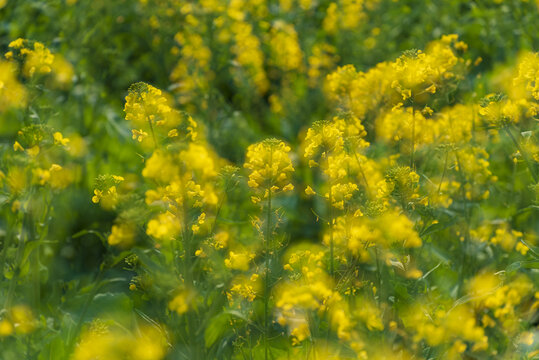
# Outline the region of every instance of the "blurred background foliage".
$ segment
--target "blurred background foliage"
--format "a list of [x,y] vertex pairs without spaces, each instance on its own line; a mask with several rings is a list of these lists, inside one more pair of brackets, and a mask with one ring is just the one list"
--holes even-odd
[[[182,55],[174,35],[196,28],[211,51],[210,70],[201,70],[195,61],[189,72],[205,72],[202,76],[210,79],[208,85],[193,89],[187,101],[179,94],[180,107],[190,113],[206,126],[208,139],[219,155],[241,165],[248,144],[273,135],[294,145],[298,143],[298,133],[316,120],[326,119],[331,115],[332,105],[324,98],[321,78],[338,65],[352,64],[360,71],[365,71],[382,61],[393,60],[407,49],[420,48],[444,34],[457,34],[468,46],[469,59],[482,59],[464,81],[464,88],[476,99],[498,89],[487,88],[478,74],[488,77],[501,64],[513,64],[520,52],[539,48],[538,5],[533,1],[416,1],[372,0],[361,2],[354,26],[329,35],[322,26],[331,1],[313,1],[307,10],[295,3],[286,12],[278,1],[267,2],[267,13],[260,17],[252,16],[253,31],[261,40],[267,60],[263,67],[267,73],[276,72],[271,66],[268,44],[264,42],[271,24],[281,20],[293,23],[304,55],[302,61],[306,67],[314,43],[332,46],[331,68],[322,69],[319,77],[311,87],[306,70],[295,72],[289,79],[286,73],[278,73],[273,76],[268,90],[260,95],[249,84],[233,82],[234,57],[230,50],[211,40],[217,32],[214,23],[217,12],[194,10],[201,25],[193,26],[186,21],[188,7],[203,7],[204,3],[168,0],[140,1],[65,0],[31,1],[7,1],[0,11],[0,46],[6,53],[9,42],[20,37],[36,40],[46,44],[53,52],[62,54],[74,66],[73,89],[45,94],[46,113],[42,115],[47,123],[65,131],[80,134],[92,150],[82,159],[84,164],[79,190],[72,194],[63,194],[65,210],[86,208],[85,214],[73,213],[74,219],[56,227],[63,237],[101,222],[108,217],[97,209],[86,206],[88,192],[92,189],[94,178],[101,173],[131,172],[140,164],[128,127],[123,120],[123,102],[128,87],[138,80],[172,92],[180,85],[171,76]],[[4,115],[0,134],[6,141],[18,130],[18,123]],[[271,96],[278,98],[284,109],[276,113],[271,108]],[[90,269],[95,267],[98,258],[90,257],[73,264],[89,263]],[[299,223],[292,238],[304,232]],[[96,252],[95,246],[88,246],[89,251]]]
[[[469,76],[490,71],[497,64],[514,61],[519,51],[537,49],[537,4],[532,1],[415,1],[371,0],[360,3],[353,25],[334,34],[328,33],[323,26],[331,1],[316,1],[307,9],[295,5],[287,11],[276,1],[267,3],[267,13],[262,16],[250,15],[254,34],[261,39],[266,59],[264,70],[271,76],[269,89],[262,94],[252,93],[253,89],[231,81],[234,64],[234,58],[230,48],[225,48],[212,38],[219,32],[214,22],[220,13],[211,11],[193,10],[201,24],[192,25],[186,19],[188,6],[197,7],[197,2],[167,1],[20,1],[7,4],[2,10],[0,39],[4,49],[11,40],[22,37],[44,42],[55,52],[62,53],[74,66],[76,74],[74,88],[68,95],[78,99],[63,99],[71,109],[78,103],[82,116],[72,117],[68,124],[84,135],[97,133],[104,136],[121,130],[110,117],[120,118],[126,90],[133,82],[144,81],[162,89],[173,89],[179,85],[171,75],[181,55],[181,45],[174,39],[177,33],[197,32],[211,52],[209,70],[203,69],[193,60],[190,71],[200,71],[211,83],[186,99],[178,97],[192,113],[207,125],[211,142],[220,154],[236,162],[241,161],[246,144],[269,135],[283,138],[292,143],[297,142],[297,132],[315,119],[324,119],[330,110],[320,90],[321,86],[309,86],[305,69],[290,76],[272,67],[267,41],[267,30],[279,21],[293,22],[303,54],[301,61],[306,68],[315,43],[333,47],[332,66],[352,64],[359,70],[365,71],[382,61],[396,59],[403,51],[414,48],[422,49],[430,42],[445,34],[457,34],[469,47],[469,58],[483,60]],[[285,116],[276,116],[270,109],[270,98],[273,94],[283,101]],[[238,135],[243,143],[231,142],[232,134]],[[130,133],[123,131],[124,139]],[[219,76],[209,76],[210,72]],[[109,121],[100,121],[104,117]]]
[[[474,0],[365,0],[343,9],[345,1],[282,1],[76,0],[0,0],[0,51],[6,53],[11,42],[20,37],[41,42],[72,65],[69,85],[52,89],[37,83],[26,84],[36,94],[27,110],[0,113],[1,158],[5,164],[17,133],[30,117],[61,131],[79,151],[74,158],[76,182],[54,195],[54,216],[48,223],[39,285],[44,315],[38,320],[55,331],[45,334],[44,348],[6,347],[3,359],[18,359],[22,350],[28,358],[53,359],[67,358],[72,351],[85,320],[107,313],[114,319],[125,318],[125,323],[155,320],[164,324],[167,320],[159,308],[167,308],[168,296],[160,286],[152,290],[159,293],[150,302],[142,295],[131,296],[128,283],[145,271],[123,265],[125,253],[108,245],[102,234],[110,233],[116,213],[90,203],[98,174],[138,174],[145,164],[123,113],[128,87],[139,80],[166,91],[177,108],[189,112],[202,127],[201,132],[220,157],[241,168],[248,145],[271,136],[285,140],[294,149],[298,148],[311,122],[335,117],[335,105],[324,93],[325,77],[339,66],[351,64],[359,71],[366,71],[384,61],[393,61],[408,49],[422,49],[445,34],[456,34],[468,46],[466,57],[473,65],[454,91],[441,100],[438,108],[466,101],[476,101],[492,92],[503,90],[504,71],[516,62],[522,51],[539,49],[539,3],[532,1]],[[535,194],[524,171],[517,176],[508,171],[512,145],[507,139],[492,146],[491,169],[505,185],[489,187],[491,194],[481,211],[509,218],[514,227],[539,230],[535,211],[514,212],[527,206]],[[294,196],[277,201],[287,214],[281,229],[289,243],[316,240],[323,228],[312,210],[322,207],[315,200]],[[257,212],[248,197],[244,181],[228,198],[236,199],[222,209],[227,219],[237,219],[240,236],[250,237],[250,214]],[[216,333],[205,334],[208,343],[223,339],[215,348],[214,356],[231,355],[225,316],[212,318]],[[175,283],[152,252],[135,249],[134,253],[159,276],[163,284]],[[462,274],[444,266],[433,275],[436,284],[454,284]],[[307,165],[298,165],[294,182],[302,188],[315,180]],[[8,238],[14,221],[5,206],[0,221],[3,238]],[[479,268],[471,248],[462,252],[470,275]],[[432,260],[432,268],[454,250],[454,244],[445,244],[436,249],[440,257]],[[521,268],[513,255],[498,261],[500,269],[514,264],[515,272]],[[405,300],[422,289],[397,287],[398,296]],[[429,231],[439,230],[443,236],[452,237],[449,227],[423,229],[422,236],[428,237]],[[260,53],[243,60],[253,41],[258,43]],[[386,151],[382,143],[368,150],[373,159]],[[450,223],[461,221],[444,212],[436,215]],[[374,141],[373,122],[366,121],[367,136]],[[21,292],[31,292],[36,283],[20,284]],[[245,47],[237,46],[242,36],[257,38],[245,40]],[[248,24],[250,30],[227,31]],[[288,39],[297,39],[299,53]],[[8,197],[1,195],[0,202],[6,206]],[[492,264],[483,257],[481,266]],[[432,154],[419,154],[424,160]]]

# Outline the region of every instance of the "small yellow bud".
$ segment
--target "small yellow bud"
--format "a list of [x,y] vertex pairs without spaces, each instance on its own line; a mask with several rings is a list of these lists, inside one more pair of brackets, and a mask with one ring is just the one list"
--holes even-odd
[[34,157],[38,155],[40,151],[40,149],[38,145],[35,145],[27,150],[28,154],[33,157]]
[[20,145],[21,144],[17,141],[16,140],[13,146],[14,151],[24,151],[24,148]]
[[195,251],[195,256],[202,258],[205,258],[207,256],[204,251],[203,249],[199,249]]
[[13,325],[6,319],[4,319],[0,321],[0,337],[3,337],[8,336],[12,334],[14,330]]
[[294,189],[294,185],[290,183],[290,184],[287,185],[283,187],[283,191],[292,191]]
[[260,198],[255,196],[251,196],[251,201],[255,204],[256,204],[262,200]]

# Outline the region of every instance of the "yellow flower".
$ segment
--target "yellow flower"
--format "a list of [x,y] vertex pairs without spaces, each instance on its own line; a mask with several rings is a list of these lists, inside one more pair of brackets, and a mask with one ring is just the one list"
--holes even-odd
[[425,90],[425,91],[430,93],[433,94],[436,92],[436,86],[437,85],[433,84],[431,86],[426,89]]
[[14,52],[24,59],[23,72],[28,77],[32,77],[35,73],[42,74],[46,74],[51,72],[54,59],[54,55],[42,43],[19,38],[9,44],[9,48],[13,50],[6,54],[8,59],[12,57]]
[[10,308],[10,318],[13,324],[16,333],[23,334],[27,334],[33,332],[36,328],[38,324],[36,319],[35,319],[31,309],[27,306],[23,305],[18,305]]
[[391,240],[391,242],[400,244],[406,247],[418,247],[422,245],[422,241],[417,233],[414,229],[414,224],[408,217],[403,214],[398,214],[391,211],[380,218],[380,226],[386,234],[387,238]]
[[526,255],[529,250],[529,248],[521,242],[519,240],[516,245],[516,250],[522,254],[522,255]]
[[230,236],[228,232],[226,231],[220,231],[214,235],[212,244],[214,248],[219,249],[221,249],[227,246]]
[[145,166],[141,174],[146,178],[153,179],[163,183],[170,183],[174,180],[179,177],[179,168],[175,163],[171,155],[159,150],[156,150],[149,159],[145,161]]
[[101,190],[95,189],[94,190],[94,196],[92,198],[92,202],[95,203],[99,203],[100,200],[103,195],[103,192]]
[[10,108],[20,108],[26,106],[27,100],[27,93],[25,87],[17,81],[16,71],[16,67],[13,63],[0,60],[0,113],[5,111]]
[[54,143],[59,145],[66,146],[70,141],[70,139],[68,138],[64,138],[62,134],[63,133],[57,132],[53,133]]
[[248,270],[250,261],[254,258],[254,254],[246,252],[238,253],[231,250],[227,259],[225,259],[225,267],[236,270],[246,271]]
[[312,159],[319,154],[325,158],[328,153],[338,153],[343,151],[344,142],[343,137],[343,132],[339,129],[335,123],[324,121],[320,121],[314,123],[307,133],[305,140],[305,151],[304,156],[307,158]]
[[534,100],[539,100],[539,53],[526,53],[521,59],[518,65],[518,76],[514,80],[515,85],[523,85],[526,91],[530,93]]
[[133,140],[137,140],[138,142],[142,142],[148,135],[148,133],[147,133],[141,129],[140,130],[132,129],[132,138]]
[[300,48],[297,34],[292,24],[288,24],[281,20],[276,20],[269,34],[270,38],[269,43],[272,55],[272,63],[277,67],[285,71],[296,71],[300,70],[302,66],[303,56],[301,48]]
[[27,149],[27,153],[32,157],[36,157],[40,152],[40,147],[38,145],[34,145],[33,147]]
[[22,48],[24,45],[26,41],[26,40],[22,38],[18,38],[18,39],[11,41],[8,46],[9,48],[18,49]]
[[422,271],[419,270],[415,268],[413,268],[407,270],[405,276],[410,279],[418,279],[423,275]]
[[506,126],[507,124],[519,122],[520,116],[520,109],[516,103],[499,94],[495,94],[482,99],[481,106],[479,109],[479,114],[482,115],[486,122],[492,125],[499,126]]
[[249,278],[243,275],[240,275],[234,278],[232,282],[232,286],[227,293],[228,301],[234,301],[234,297],[238,297],[252,302],[257,297],[257,293],[260,289],[260,285],[258,281],[258,274],[254,274]]
[[195,256],[202,258],[208,257],[207,256],[203,249],[197,249],[195,252]]
[[72,64],[59,54],[55,54],[51,67],[52,72],[54,75],[54,79],[53,84],[57,87],[64,90],[68,88],[72,83],[74,76],[74,69]]
[[234,44],[231,49],[237,62],[244,70],[247,74],[250,80],[256,88],[259,94],[263,94],[269,89],[269,82],[266,76],[264,68],[264,55],[261,49],[261,45],[258,37],[254,34],[253,27],[250,23],[239,18],[230,27],[234,40]]
[[3,337],[11,335],[14,331],[14,328],[11,322],[6,319],[4,319],[0,321],[0,337]]
[[209,180],[214,178],[218,172],[217,167],[218,163],[217,157],[207,145],[195,143],[189,143],[188,149],[180,152],[179,157],[183,163],[187,166],[189,170],[195,172],[199,180]]
[[290,182],[291,174],[295,171],[289,156],[290,148],[284,142],[274,139],[268,139],[266,140],[249,146],[247,150],[247,158],[244,167],[252,171],[249,176],[248,185],[253,188],[261,187],[264,190],[269,190],[274,193],[280,189],[284,191],[293,189],[293,185]]
[[189,307],[189,292],[184,290],[185,291],[182,291],[178,294],[169,302],[168,307],[170,310],[174,311],[179,315],[181,315],[188,311]]
[[294,189],[294,185],[290,183],[290,184],[286,185],[281,189],[284,191],[292,191]]
[[142,82],[133,84],[129,88],[129,94],[125,99],[126,101],[124,109],[126,114],[125,119],[133,122],[134,125],[139,128],[146,127],[149,121],[154,124],[160,120],[168,120],[172,109],[168,104],[167,100],[162,94],[161,90]]
[[84,331],[76,347],[72,356],[72,360],[117,359],[150,360],[161,360],[166,354],[167,344],[166,340],[161,331],[160,325],[156,325],[151,327],[137,327],[133,332],[121,326],[121,329],[115,328],[111,328],[102,321],[94,320],[90,327]]
[[[331,196],[332,206],[341,210],[344,210],[344,202],[352,198],[354,192],[358,190],[358,185],[351,183],[344,184],[336,184],[331,187]],[[329,200],[330,198],[330,194],[329,192],[324,195]]]
[[297,345],[306,339],[310,336],[310,332],[309,330],[308,323],[304,322],[298,326],[293,329],[292,330],[290,334],[293,338],[292,345]]
[[24,151],[24,148],[20,145],[21,144],[17,141],[16,140],[13,146],[14,151]]
[[133,224],[129,223],[120,223],[120,224],[112,226],[111,233],[108,238],[108,244],[114,246],[129,247],[133,243],[135,236],[135,228]]
[[101,203],[102,206],[107,209],[113,209],[116,205],[118,201],[118,197],[116,185],[120,184],[124,179],[123,177],[114,175],[101,175],[96,178],[96,183],[94,191],[94,195],[92,198],[92,202],[97,203]]
[[181,228],[179,220],[171,213],[167,211],[167,212],[158,215],[152,219],[148,222],[147,229],[146,233],[150,236],[154,237],[159,241],[163,241],[167,242],[173,239],[180,232]]
[[206,214],[205,213],[201,213],[197,219],[197,221],[199,224],[203,224],[204,223],[206,218]]

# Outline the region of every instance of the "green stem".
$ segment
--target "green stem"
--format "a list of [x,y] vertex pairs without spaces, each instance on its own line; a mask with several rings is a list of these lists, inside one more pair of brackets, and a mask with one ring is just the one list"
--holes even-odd
[[517,169],[517,162],[515,161],[513,161],[512,178],[512,191],[514,195],[516,192],[516,187]]
[[269,261],[270,253],[269,253],[271,238],[271,219],[272,197],[272,189],[271,191],[272,184],[270,184],[268,193],[267,212],[266,226],[265,241],[265,280],[264,303],[264,335],[265,357],[266,360],[268,359],[269,351],[268,343],[269,321],[269,288],[270,276]]
[[333,277],[334,273],[334,243],[333,222],[333,207],[332,192],[332,188],[330,184],[329,193],[329,218],[330,240],[330,276]]
[[[192,252],[191,233],[188,227],[189,225],[188,211],[185,205],[187,198],[187,193],[183,179],[183,173],[181,170],[180,175],[181,179],[180,182],[183,199],[181,207],[182,215],[182,234],[184,250],[184,281],[190,289],[194,289],[195,285],[192,266]],[[201,349],[198,345],[198,330],[196,324],[196,319],[194,316],[192,309],[190,309],[187,314],[187,324],[188,334],[190,338],[191,352],[192,358],[197,359],[201,357],[199,353]]]
[[462,167],[462,163],[460,162],[460,158],[457,151],[455,149],[455,157],[457,162],[458,170],[460,177],[460,187],[463,205],[464,207],[464,219],[468,220],[465,222],[465,234],[464,241],[458,240],[459,248],[459,252],[461,256],[459,271],[459,282],[458,293],[460,297],[463,290],[465,264],[470,264],[470,267],[473,267],[473,264],[468,262],[467,249],[470,236],[470,229],[469,220],[471,217],[470,209],[468,205],[468,199],[466,195],[466,191],[464,185],[467,180]]
[[446,156],[445,156],[443,172],[441,178],[439,185],[438,184],[437,195],[441,194],[440,193],[441,188],[446,172],[448,159],[449,151],[446,151]]
[[414,170],[414,165],[415,145],[415,111],[412,107],[412,142],[410,166],[411,169]]
[[[380,263],[379,261],[378,248],[379,247],[375,246],[375,251],[376,265],[377,273],[376,272],[378,287],[377,293],[381,294],[382,288],[382,277]],[[379,299],[381,299],[381,295],[379,295]],[[377,302],[380,303],[380,300]],[[375,294],[372,295],[376,296]]]
[[150,118],[148,118],[148,121],[150,129],[154,143],[155,148],[157,149],[158,147],[158,145],[155,134],[152,122]]
[[355,150],[353,152],[354,156],[359,168],[362,178],[365,183],[367,191],[368,189],[369,191],[369,185],[365,174],[360,160],[359,159]]
[[[330,276],[333,277],[334,273],[334,245],[333,222],[333,203],[331,177],[328,175],[329,190],[328,195],[328,200],[329,204],[328,215],[329,219],[328,219],[330,235]],[[329,159],[326,153],[326,169],[329,169]]]
[[471,133],[472,137],[471,139],[473,144],[475,144],[475,129],[476,127],[475,122],[476,112],[475,106],[476,105],[472,104],[472,131]]
[[14,295],[15,288],[17,283],[20,271],[20,263],[23,255],[25,244],[23,233],[24,221],[21,230],[21,234],[19,238],[19,242],[15,259],[15,267],[13,275],[10,281],[9,287],[4,307],[5,309],[9,309],[11,306],[12,299]]
[[68,341],[67,345],[68,353],[71,353],[73,348],[75,345],[75,341],[80,330],[82,326],[88,310],[91,303],[101,286],[101,282],[103,278],[104,273],[105,261],[100,265],[100,269],[96,277],[93,282],[94,285],[85,302],[80,316],[75,328],[75,330],[72,334],[72,337]]
[[40,256],[40,252],[41,238],[35,236],[34,222],[31,216],[29,223],[29,241],[37,241],[37,245],[33,251],[32,258],[33,258],[31,266],[32,266],[33,300],[34,304],[34,309],[39,312],[40,298],[40,277],[39,270]]
[[538,183],[539,181],[538,177],[534,170],[526,152],[524,152],[517,140],[507,126],[503,127],[503,128],[508,135],[511,139],[518,150],[522,156],[533,178],[535,183]]
[[223,195],[219,202],[218,206],[216,210],[215,217],[213,222],[209,233],[213,236],[217,224],[220,213],[221,210],[228,193],[229,188],[229,184],[228,181],[227,181]]

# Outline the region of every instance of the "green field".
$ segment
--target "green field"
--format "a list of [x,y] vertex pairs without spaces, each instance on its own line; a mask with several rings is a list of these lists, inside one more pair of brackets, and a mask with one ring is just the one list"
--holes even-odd
[[0,360],[150,360],[173,359],[294,360],[539,359],[539,0],[0,0]]

